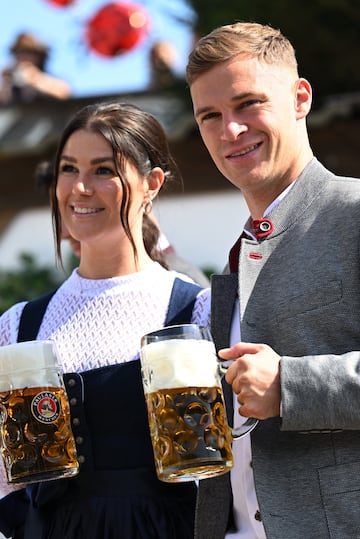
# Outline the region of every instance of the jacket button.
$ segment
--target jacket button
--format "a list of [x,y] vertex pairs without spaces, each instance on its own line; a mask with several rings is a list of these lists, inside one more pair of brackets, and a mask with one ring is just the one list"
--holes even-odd
[[68,380],[68,383],[69,387],[75,387],[76,383],[76,380],[72,378]]
[[77,403],[77,399],[78,398],[74,397],[70,399],[70,404],[71,406],[75,406]]
[[259,510],[257,510],[254,516],[255,520],[256,520],[260,522],[262,521],[262,519],[261,514]]
[[77,461],[78,459],[78,461],[80,465],[85,463],[85,456],[81,455],[79,455]]
[[79,426],[80,424],[80,419],[76,417],[75,417],[72,422],[74,426]]

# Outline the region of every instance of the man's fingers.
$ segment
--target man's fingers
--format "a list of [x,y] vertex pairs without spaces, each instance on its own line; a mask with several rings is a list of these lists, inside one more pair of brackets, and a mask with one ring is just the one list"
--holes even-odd
[[227,359],[227,360],[232,359],[236,359],[246,354],[254,354],[260,351],[264,348],[264,345],[259,344],[255,343],[249,343],[239,342],[229,348],[226,348],[219,350],[218,354],[220,358]]

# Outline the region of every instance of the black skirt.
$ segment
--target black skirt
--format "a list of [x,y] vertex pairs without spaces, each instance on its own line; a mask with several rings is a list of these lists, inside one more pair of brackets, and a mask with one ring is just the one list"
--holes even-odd
[[196,493],[197,489],[194,482],[175,484],[161,482],[157,479],[147,419],[146,405],[141,381],[140,362],[134,361],[129,363],[96,369],[77,375],[69,374],[65,376],[66,386],[72,406],[71,413],[75,438],[78,442],[77,450],[83,461],[78,477],[34,484],[27,488],[29,503],[24,529],[24,539],[193,539]]

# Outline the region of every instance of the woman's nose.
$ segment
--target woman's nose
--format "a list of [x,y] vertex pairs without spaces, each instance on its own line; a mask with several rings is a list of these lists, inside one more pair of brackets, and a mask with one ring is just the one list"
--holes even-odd
[[77,192],[81,194],[91,194],[92,189],[89,180],[88,180],[82,176],[79,176],[73,185],[73,191]]

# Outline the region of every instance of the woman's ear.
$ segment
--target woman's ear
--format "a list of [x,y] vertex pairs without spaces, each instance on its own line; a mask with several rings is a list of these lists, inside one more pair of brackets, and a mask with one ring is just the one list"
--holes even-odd
[[151,171],[146,180],[147,184],[147,192],[150,196],[151,201],[156,197],[164,182],[165,178],[165,174],[163,170],[159,167],[154,167]]

